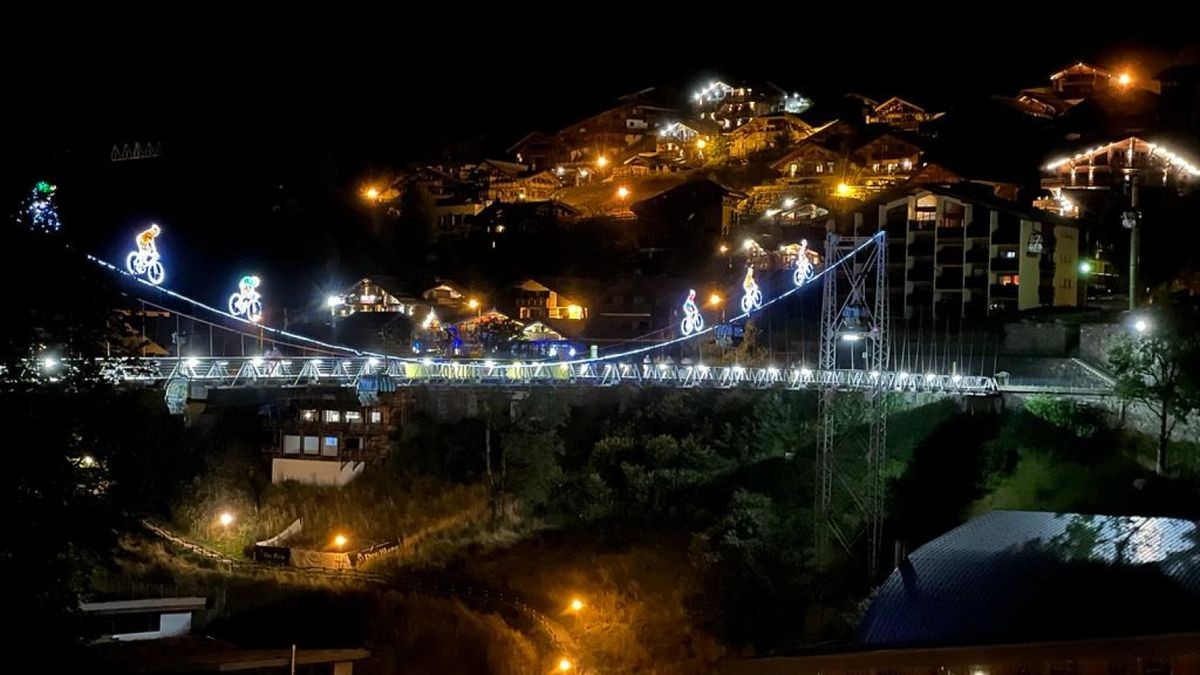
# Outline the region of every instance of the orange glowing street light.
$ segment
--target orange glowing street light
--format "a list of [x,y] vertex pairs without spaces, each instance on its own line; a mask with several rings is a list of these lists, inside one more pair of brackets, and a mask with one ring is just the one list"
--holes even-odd
[[616,193],[619,199],[624,200],[628,198],[630,194],[629,188],[625,186],[619,186]]
[[573,613],[577,613],[581,611],[585,606],[585,605],[581,598],[576,597],[572,598],[568,606],[569,611]]
[[707,141],[703,138],[701,138],[696,141],[695,145],[698,150],[704,150],[707,145]]
[[598,168],[602,169],[609,164],[609,159],[604,155],[600,155],[596,161],[596,164]]
[[715,307],[720,305],[722,301],[722,297],[716,292],[710,294],[708,301],[709,305]]
[[851,192],[851,187],[847,184],[843,182],[837,184],[836,188],[836,192],[837,196],[841,197],[845,197],[850,196]]
[[726,244],[722,243],[719,247],[719,252],[723,254],[727,253],[729,251],[729,247]]
[[557,665],[557,669],[561,672],[568,672],[573,669],[573,665],[570,660],[566,658],[561,658]]
[[1118,84],[1122,87],[1128,87],[1132,82],[1132,75],[1127,71],[1122,71],[1118,76],[1117,80]]
[[233,523],[235,518],[233,514],[227,511],[220,514],[218,519],[221,525],[225,527],[229,526]]
[[343,547],[347,544],[348,540],[344,534],[339,533],[334,536],[333,541],[334,546],[339,549]]

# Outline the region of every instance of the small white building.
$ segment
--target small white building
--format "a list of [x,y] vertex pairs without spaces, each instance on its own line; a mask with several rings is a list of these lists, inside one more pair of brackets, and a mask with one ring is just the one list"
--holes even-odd
[[80,609],[88,622],[99,628],[98,642],[117,642],[151,640],[187,635],[191,630],[193,613],[205,609],[207,600],[203,597],[176,597],[82,603]]

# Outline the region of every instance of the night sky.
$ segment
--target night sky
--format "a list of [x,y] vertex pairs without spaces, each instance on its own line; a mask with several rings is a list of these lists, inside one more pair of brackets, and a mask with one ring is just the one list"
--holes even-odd
[[[440,157],[450,148],[480,156],[496,156],[530,129],[554,130],[611,104],[617,96],[655,85],[687,92],[708,78],[769,80],[822,102],[852,90],[871,96],[906,95],[935,106],[976,94],[1007,93],[1042,83],[1051,71],[1075,59],[1127,65],[1148,73],[1197,55],[1196,31],[1089,30],[1031,14],[984,22],[996,32],[933,23],[939,16],[905,24],[871,14],[869,27],[852,25],[850,17],[769,18],[771,8],[759,7],[753,25],[737,26],[737,10],[718,11],[720,18],[690,25],[675,18],[618,15],[610,25],[580,18],[560,7],[550,12],[557,26],[507,19],[472,23],[411,16],[357,16],[358,26],[302,36],[287,26],[254,27],[228,24],[181,39],[131,25],[116,33],[98,31],[59,51],[11,43],[5,47],[7,91],[29,93],[32,81],[48,94],[9,98],[16,120],[5,124],[12,176],[0,196],[13,208],[37,178],[59,183],[64,223],[86,247],[117,260],[141,224],[160,221],[170,286],[205,299],[223,297],[243,270],[262,271],[268,295],[286,278],[288,303],[299,304],[370,270],[347,269],[339,254],[341,237],[354,236],[354,190],[373,169]],[[111,145],[135,141],[162,141],[163,159],[110,163]]]

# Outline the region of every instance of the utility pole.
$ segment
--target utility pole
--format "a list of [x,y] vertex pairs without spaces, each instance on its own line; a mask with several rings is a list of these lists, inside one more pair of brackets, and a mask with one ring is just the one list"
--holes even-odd
[[1130,210],[1123,217],[1122,221],[1124,226],[1130,230],[1129,275],[1129,311],[1134,311],[1137,307],[1139,254],[1140,236],[1139,228],[1140,222],[1140,214],[1138,210],[1138,191],[1140,180],[1139,172],[1135,169],[1130,173]]

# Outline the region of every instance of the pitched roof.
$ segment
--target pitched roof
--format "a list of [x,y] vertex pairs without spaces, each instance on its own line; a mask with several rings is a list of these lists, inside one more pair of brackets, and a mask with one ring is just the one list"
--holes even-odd
[[1073,72],[1080,72],[1099,75],[1109,77],[1111,76],[1111,72],[1103,68],[1086,63],[1081,60],[1063,67],[1050,75],[1050,80],[1056,80]]
[[1189,631],[1200,627],[1200,531],[1193,520],[1012,511],[994,511],[967,523],[918,548],[881,586],[859,627],[860,642],[872,647],[971,644],[1059,640]]

